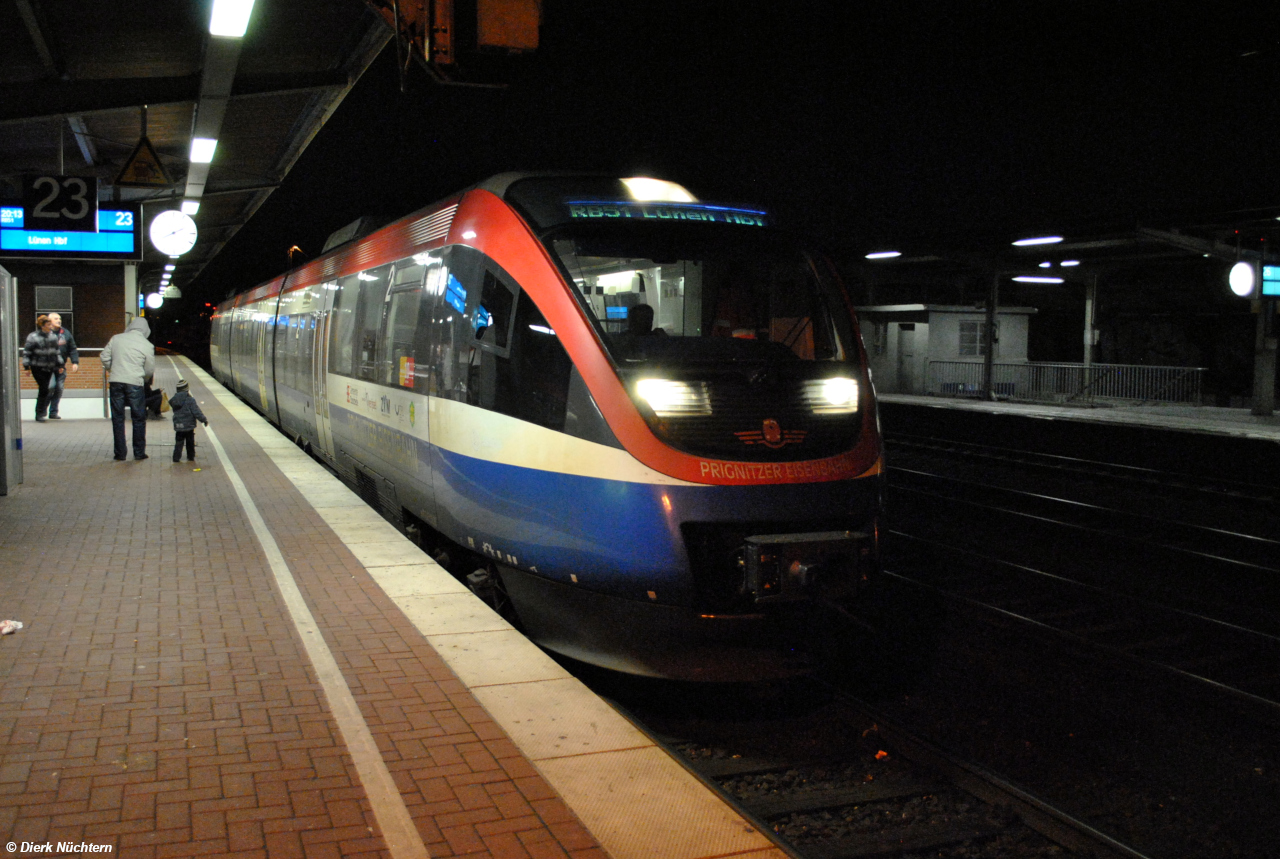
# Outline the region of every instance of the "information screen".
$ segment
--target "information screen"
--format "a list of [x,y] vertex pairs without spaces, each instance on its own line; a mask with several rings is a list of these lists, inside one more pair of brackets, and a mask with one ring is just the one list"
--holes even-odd
[[1262,295],[1267,296],[1280,296],[1280,266],[1263,265],[1263,270],[1261,290]]
[[136,209],[115,204],[110,208],[99,208],[96,232],[28,230],[25,226],[22,206],[0,206],[0,255],[13,257],[79,259],[113,259],[125,261],[135,261],[142,259],[141,219]]

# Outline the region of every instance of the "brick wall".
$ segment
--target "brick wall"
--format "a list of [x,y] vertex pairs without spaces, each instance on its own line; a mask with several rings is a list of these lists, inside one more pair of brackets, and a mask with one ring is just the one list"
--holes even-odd
[[[81,352],[81,359],[78,372],[68,372],[68,376],[65,389],[86,390],[101,390],[103,383],[103,371],[101,363],[96,354],[91,356]],[[32,391],[36,390],[36,384],[30,373],[23,371],[20,376],[20,389]]]

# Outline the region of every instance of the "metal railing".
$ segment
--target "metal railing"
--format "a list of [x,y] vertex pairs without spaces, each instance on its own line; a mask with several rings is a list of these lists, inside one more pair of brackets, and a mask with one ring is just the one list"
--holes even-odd
[[[999,397],[1064,403],[1073,402],[1114,401],[1135,404],[1160,403],[1201,404],[1202,387],[1205,368],[1113,364],[1051,363],[1036,362],[1018,363],[997,363],[992,365],[992,390]],[[927,393],[948,396],[979,396],[983,389],[983,363],[975,362],[930,360],[927,373]]]

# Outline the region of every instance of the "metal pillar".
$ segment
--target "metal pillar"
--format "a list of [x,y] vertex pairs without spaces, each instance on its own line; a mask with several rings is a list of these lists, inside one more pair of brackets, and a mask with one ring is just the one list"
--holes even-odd
[[1256,328],[1252,415],[1269,416],[1274,414],[1277,353],[1277,334],[1275,324],[1277,308],[1277,300],[1273,298],[1262,298],[1260,302],[1258,322]]
[[983,373],[982,398],[989,401],[995,401],[993,377],[994,349],[998,339],[997,330],[998,302],[999,298],[999,284],[1002,273],[997,271],[993,276],[986,306],[985,326],[986,330],[986,346],[983,357]]
[[137,263],[124,263],[124,307],[126,324],[138,315],[138,300]]

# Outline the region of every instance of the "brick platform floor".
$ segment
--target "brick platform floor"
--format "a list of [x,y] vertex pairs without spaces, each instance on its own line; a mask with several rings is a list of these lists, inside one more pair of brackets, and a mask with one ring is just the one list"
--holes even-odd
[[[110,421],[24,422],[25,484],[0,501],[0,617],[21,620],[26,627],[0,641],[0,841],[108,843],[117,857],[222,856],[390,856],[368,798],[249,522],[205,437],[198,436],[198,463],[171,464],[172,431],[166,420],[148,424],[148,461],[113,462]],[[271,461],[212,397],[201,396],[207,415],[265,519],[356,701],[430,856],[605,857],[589,833]]]

